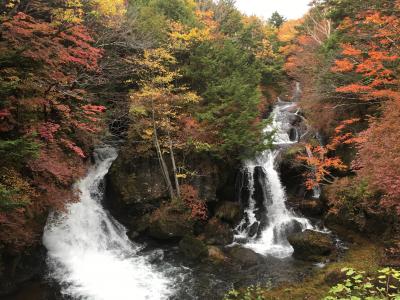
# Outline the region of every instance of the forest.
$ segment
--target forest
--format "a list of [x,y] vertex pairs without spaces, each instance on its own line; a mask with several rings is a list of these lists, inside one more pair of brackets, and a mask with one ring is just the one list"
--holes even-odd
[[308,12],[301,19],[291,20],[273,11],[269,19],[243,14],[232,0],[1,0],[0,8],[0,299],[54,300],[69,299],[117,300],[140,299],[255,299],[400,299],[400,0],[311,0]]

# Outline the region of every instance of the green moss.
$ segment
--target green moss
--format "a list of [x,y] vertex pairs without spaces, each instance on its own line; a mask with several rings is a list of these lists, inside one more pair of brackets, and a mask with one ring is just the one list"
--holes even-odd
[[[353,233],[348,233],[347,231],[346,236],[353,241],[352,245],[345,255],[340,261],[331,263],[324,268],[315,272],[315,274],[299,283],[293,284],[282,285],[272,289],[264,288],[259,299],[272,300],[301,300],[305,299],[312,300],[318,300],[322,299],[326,296],[330,289],[331,284],[328,279],[328,274],[340,273],[343,268],[348,267],[360,270],[364,270],[367,274],[376,272],[379,268],[379,264],[382,256],[383,249],[381,245],[375,243],[365,239]],[[256,298],[242,298],[251,300]]]

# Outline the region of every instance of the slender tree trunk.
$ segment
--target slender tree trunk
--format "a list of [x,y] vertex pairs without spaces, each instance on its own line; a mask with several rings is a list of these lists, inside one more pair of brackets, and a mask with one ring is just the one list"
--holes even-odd
[[161,148],[158,140],[157,129],[155,120],[155,116],[154,103],[152,99],[152,116],[153,128],[154,134],[153,132],[154,138],[154,142],[160,165],[161,170],[163,174],[170,196],[171,200],[175,198],[175,194],[173,188],[169,175],[168,169],[162,154]]
[[179,181],[177,175],[177,171],[176,164],[174,156],[172,141],[170,136],[170,132],[168,130],[168,135],[170,151],[171,160],[173,168],[174,177],[175,181],[176,193],[179,198],[180,196],[180,190]]

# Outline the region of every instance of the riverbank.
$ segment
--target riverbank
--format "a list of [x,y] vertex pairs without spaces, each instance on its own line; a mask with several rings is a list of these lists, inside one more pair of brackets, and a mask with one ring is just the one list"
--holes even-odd
[[[266,300],[319,300],[325,297],[331,286],[335,285],[344,279],[341,269],[345,267],[350,267],[359,270],[364,270],[367,274],[374,273],[380,266],[383,258],[384,246],[380,243],[363,237],[357,233],[352,232],[346,229],[337,227],[335,230],[344,240],[349,247],[337,261],[329,263],[323,267],[316,270],[312,275],[297,283],[283,283],[271,289],[262,289],[257,293]],[[239,298],[227,298],[230,299],[241,299]]]

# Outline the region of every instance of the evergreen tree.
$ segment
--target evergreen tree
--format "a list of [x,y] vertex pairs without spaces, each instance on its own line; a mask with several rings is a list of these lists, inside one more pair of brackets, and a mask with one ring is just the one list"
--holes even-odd
[[285,18],[276,11],[275,11],[268,20],[268,23],[272,26],[276,28],[280,28],[282,25],[286,20],[286,18]]
[[191,80],[193,88],[198,91],[203,98],[203,104],[198,115],[201,121],[212,129],[218,137],[217,149],[220,154],[229,154],[239,157],[245,157],[251,155],[265,147],[260,141],[264,139],[262,131],[264,123],[256,120],[260,114],[259,109],[261,98],[258,88],[261,78],[261,67],[251,54],[244,51],[232,41],[226,40],[216,44],[210,43],[200,45],[194,52],[190,58],[190,62],[186,69],[186,75]]

